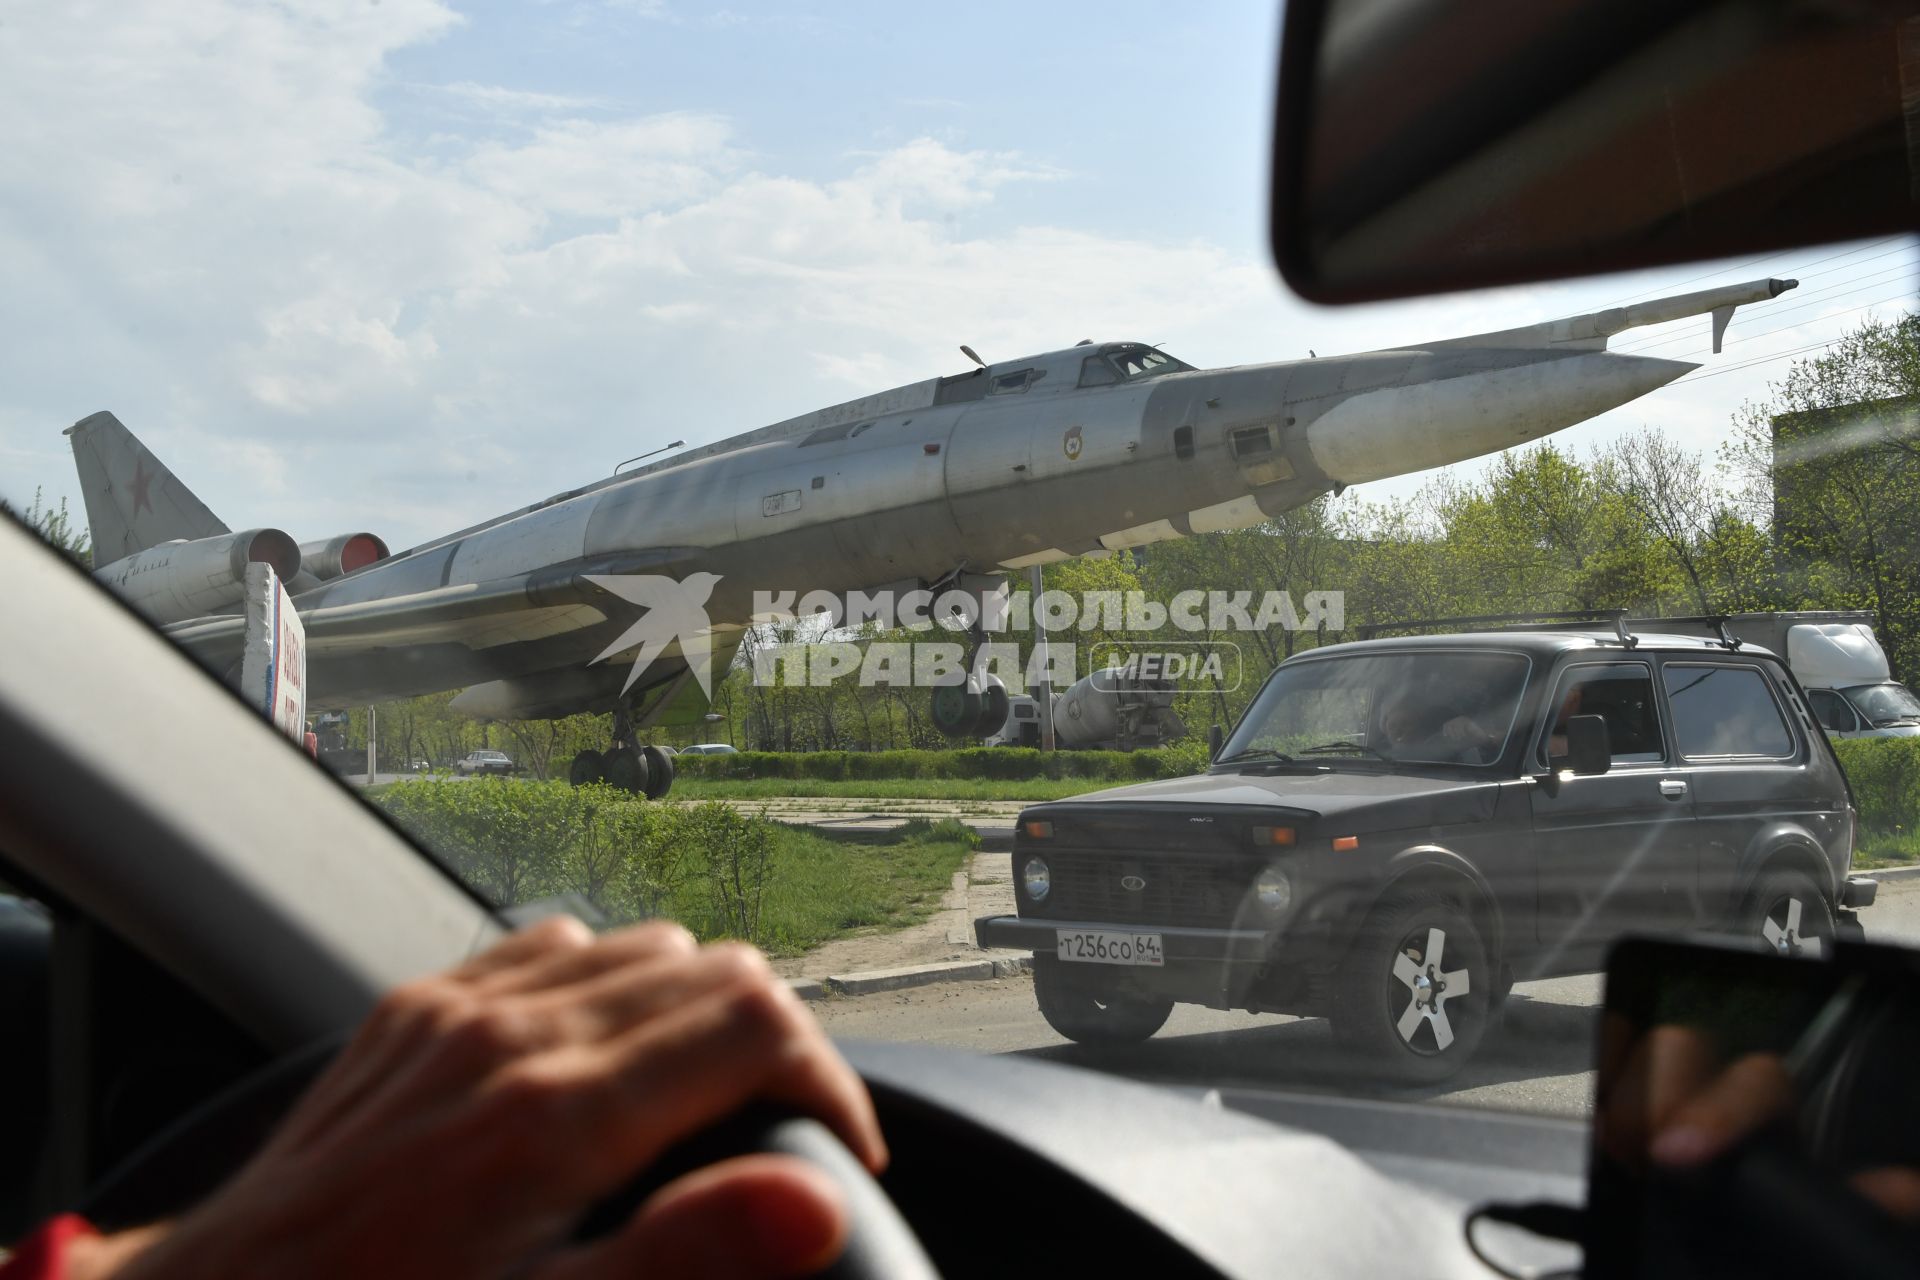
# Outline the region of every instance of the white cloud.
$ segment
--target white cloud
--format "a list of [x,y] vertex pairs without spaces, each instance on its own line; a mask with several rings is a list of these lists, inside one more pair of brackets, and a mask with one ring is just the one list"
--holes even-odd
[[309,0],[246,6],[191,0],[130,12],[117,3],[16,3],[0,34],[0,159],[0,256],[10,274],[0,309],[0,494],[73,492],[60,428],[99,407],[116,410],[234,527],[281,521],[299,535],[370,526],[399,546],[603,475],[615,462],[679,436],[697,444],[871,390],[962,368],[962,341],[992,360],[1115,336],[1161,341],[1200,365],[1301,357],[1485,329],[1581,309],[1571,287],[1545,287],[1389,309],[1316,312],[1286,301],[1264,258],[1191,239],[1017,224],[995,201],[1014,184],[1078,181],[1040,157],[918,139],[884,152],[849,155],[830,173],[795,174],[756,154],[725,117],[692,111],[637,116],[565,95],[451,79],[445,93],[479,109],[480,132],[420,135],[377,109],[394,54],[446,34],[461,19],[435,0],[340,6]]
[[607,108],[610,104],[602,99],[579,95],[547,93],[465,81],[425,87],[465,104],[508,113],[559,114]]

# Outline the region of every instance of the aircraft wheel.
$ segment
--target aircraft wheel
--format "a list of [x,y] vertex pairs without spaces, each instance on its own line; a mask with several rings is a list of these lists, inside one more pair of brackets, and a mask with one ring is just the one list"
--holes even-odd
[[642,749],[641,755],[646,766],[647,776],[645,795],[652,800],[662,799],[669,793],[674,777],[673,757],[659,747],[650,745]]
[[936,686],[930,700],[930,717],[936,730],[946,737],[961,738],[971,736],[982,713],[982,695],[962,684]]
[[1010,699],[1004,686],[996,682],[987,685],[981,692],[982,710],[971,737],[985,737],[995,734],[1005,725],[1010,707]]
[[611,785],[633,793],[644,793],[648,785],[648,765],[645,757],[631,747],[616,747],[605,754],[605,780]]
[[569,783],[576,787],[604,781],[606,776],[605,757],[599,750],[587,749],[578,753],[569,766]]

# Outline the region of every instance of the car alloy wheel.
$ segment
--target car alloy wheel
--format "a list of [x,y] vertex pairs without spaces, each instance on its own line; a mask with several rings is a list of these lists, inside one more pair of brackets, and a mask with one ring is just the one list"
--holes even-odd
[[1453,1075],[1472,1055],[1491,1024],[1495,977],[1485,945],[1468,911],[1449,898],[1409,893],[1391,894],[1371,911],[1333,977],[1329,1008],[1336,1043],[1355,1058],[1353,1067],[1406,1083],[1434,1083]]
[[1782,870],[1766,873],[1750,897],[1741,931],[1772,953],[1784,956],[1817,959],[1827,956],[1836,933],[1834,911],[1826,894],[1803,872]]
[[1416,1054],[1444,1053],[1455,1041],[1452,1012],[1465,1007],[1463,998],[1471,993],[1471,973],[1465,966],[1447,969],[1446,930],[1433,925],[1425,930],[1424,938],[1417,934],[1404,940],[1393,960],[1393,978],[1405,993],[1393,992],[1393,998],[1402,1004],[1394,1020],[1396,1033]]

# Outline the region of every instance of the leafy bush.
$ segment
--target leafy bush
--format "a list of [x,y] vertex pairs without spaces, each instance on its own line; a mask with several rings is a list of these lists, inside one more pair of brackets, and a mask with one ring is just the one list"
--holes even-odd
[[729,780],[786,778],[824,780],[967,779],[1018,780],[1078,778],[1121,782],[1180,776],[1204,769],[1207,750],[1202,742],[1184,742],[1172,747],[1133,751],[1063,751],[1048,753],[1029,748],[964,748],[944,751],[910,749],[870,752],[749,752],[676,758],[676,772],[687,777]]
[[376,799],[400,824],[438,854],[458,876],[498,904],[509,905],[570,892],[579,893],[612,920],[626,921],[657,913],[692,868],[700,848],[698,832],[690,840],[686,813],[605,785],[575,788],[564,783],[511,779],[486,779],[463,782],[422,779],[404,781],[384,790]]
[[574,891],[592,903],[615,924],[655,915],[678,920],[703,939],[732,937],[750,940],[776,954],[797,954],[849,929],[910,923],[931,911],[978,836],[960,822],[917,820],[886,836],[852,842],[788,827],[724,804],[662,805],[611,787],[511,779],[464,781],[416,778],[379,789],[371,797],[470,884],[503,907]]
[[1844,739],[1833,742],[1852,789],[1862,828],[1868,832],[1888,833],[1920,831],[1920,738],[1885,738],[1877,739]]

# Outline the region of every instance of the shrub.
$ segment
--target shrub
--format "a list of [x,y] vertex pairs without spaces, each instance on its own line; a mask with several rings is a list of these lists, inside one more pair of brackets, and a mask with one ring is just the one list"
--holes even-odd
[[1170,747],[1135,751],[1062,751],[1047,753],[1031,748],[961,748],[943,751],[910,749],[870,752],[742,752],[722,755],[677,757],[676,768],[683,776],[727,780],[778,779],[849,780],[976,779],[1000,780],[1079,779],[1122,782],[1176,776],[1197,772],[1206,766],[1206,745],[1196,741]]
[[463,782],[417,779],[393,785],[376,798],[379,804],[464,880],[499,905],[510,905],[570,892],[578,893],[614,922],[656,914],[686,875],[697,867],[701,832],[689,832],[682,812],[606,785],[575,788],[564,783],[511,779],[485,779]]
[[1843,739],[1833,742],[1852,789],[1862,828],[1869,833],[1920,832],[1920,738]]

